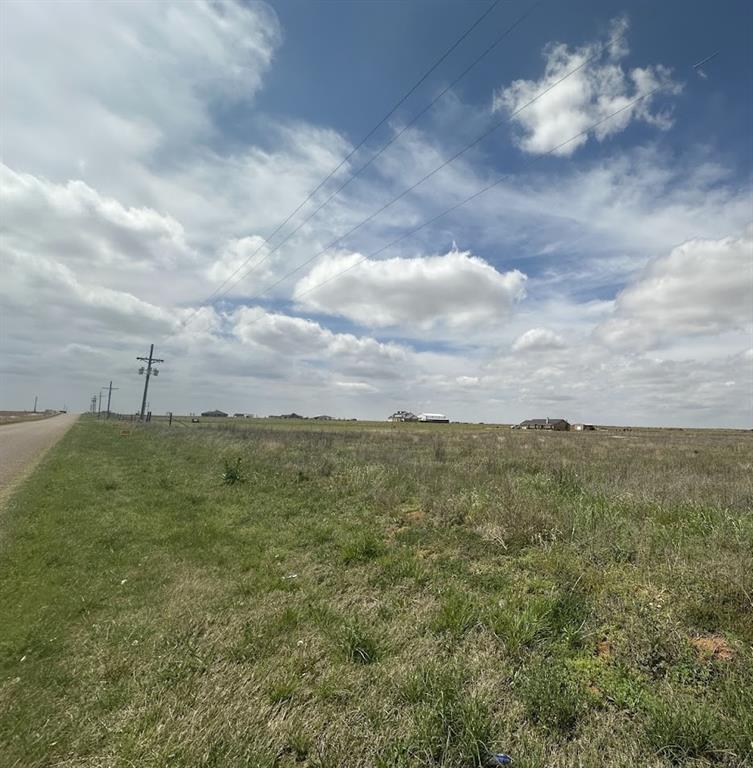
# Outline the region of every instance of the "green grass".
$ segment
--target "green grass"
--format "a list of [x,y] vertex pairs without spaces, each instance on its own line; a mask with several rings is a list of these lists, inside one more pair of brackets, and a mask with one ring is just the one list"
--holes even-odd
[[0,518],[0,765],[21,767],[374,766],[389,768],[482,766],[491,752],[510,752],[517,767],[753,766],[753,439],[749,433],[654,430],[540,435],[482,426],[323,424],[252,421],[171,427],[157,421],[121,436],[118,426],[84,418],[68,433],[11,501]]

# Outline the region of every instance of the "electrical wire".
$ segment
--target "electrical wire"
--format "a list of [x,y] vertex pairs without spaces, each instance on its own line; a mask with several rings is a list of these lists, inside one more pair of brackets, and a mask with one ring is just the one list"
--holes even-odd
[[[268,286],[260,293],[253,296],[248,301],[258,300],[297,272],[330,250],[344,239],[350,236],[414,190],[481,142],[503,125],[529,107],[564,81],[596,59],[610,46],[626,33],[622,32],[606,42],[592,55],[541,91],[527,102],[519,107],[501,120],[494,123],[472,141],[410,186],[347,231],[328,243],[325,247],[301,263]],[[220,299],[225,296],[250,273],[249,269],[216,298]],[[187,326],[191,320],[190,317],[183,327]]]
[[[362,165],[356,170],[322,202],[313,210],[290,232],[247,271],[241,279],[245,279],[251,272],[262,264],[296,234],[319,212],[325,207],[369,167],[394,143],[424,115],[479,63],[490,53],[545,0],[536,0],[509,26],[451,82],[445,87],[407,123],[385,143]],[[262,249],[282,227],[278,227],[271,235],[262,242],[205,301],[209,301],[253,259],[260,253]],[[304,202],[309,200],[333,174],[330,174]],[[282,224],[286,223],[302,208],[302,204]],[[346,160],[356,151],[355,149]]]
[[429,68],[419,79],[395,104],[389,111],[339,163],[304,199],[284,220],[280,222],[254,253],[211,294],[204,303],[210,301],[242,267],[260,251],[264,244],[270,241],[306,204],[355,154],[389,119],[404,103],[448,57],[495,8],[502,0],[495,0],[466,30]]
[[[352,264],[317,284],[293,296],[296,301],[326,284],[331,282],[340,277],[365,261],[378,255],[452,212],[474,200],[512,176],[512,173],[506,173],[457,203],[451,206],[378,249],[364,256]],[[661,89],[661,84],[655,88],[629,102],[625,105],[590,125],[590,126],[552,148],[546,152],[536,156],[523,165],[524,169],[549,156],[571,143],[588,134],[600,125],[634,106],[641,101],[649,97]],[[264,314],[246,323],[246,327],[262,320],[268,315]]]

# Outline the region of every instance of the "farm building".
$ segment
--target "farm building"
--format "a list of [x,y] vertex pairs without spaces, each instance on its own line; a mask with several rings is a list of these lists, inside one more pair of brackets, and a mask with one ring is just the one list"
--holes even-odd
[[449,418],[442,414],[434,413],[423,413],[418,416],[418,421],[422,422],[435,423],[449,423]]
[[388,420],[392,422],[411,422],[418,421],[418,418],[414,413],[403,410],[399,410],[390,416]]
[[543,419],[531,419],[523,421],[518,425],[520,429],[532,429],[562,431],[568,431],[570,427],[569,423],[563,419],[551,419],[547,417]]
[[243,413],[234,413],[234,418],[245,418],[245,414]]
[[591,424],[578,423],[571,426],[571,429],[575,431],[595,431],[595,426]]
[[201,416],[206,417],[226,417],[229,415],[222,411],[218,410],[213,410],[209,411],[203,412],[202,411]]

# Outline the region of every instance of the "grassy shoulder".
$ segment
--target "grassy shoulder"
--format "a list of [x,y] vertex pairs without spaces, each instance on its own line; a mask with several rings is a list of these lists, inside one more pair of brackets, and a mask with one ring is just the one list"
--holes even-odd
[[38,421],[56,416],[60,412],[56,411],[30,412],[32,411],[0,411],[0,426],[17,423],[33,421]]
[[156,424],[121,435],[117,425],[81,420],[46,458],[7,509],[0,545],[0,763],[23,766],[447,766],[482,766],[492,752],[509,752],[518,766],[748,765],[753,759],[753,532],[750,436],[654,432],[617,441],[606,435],[534,434],[479,428],[281,428],[260,424],[194,429]]

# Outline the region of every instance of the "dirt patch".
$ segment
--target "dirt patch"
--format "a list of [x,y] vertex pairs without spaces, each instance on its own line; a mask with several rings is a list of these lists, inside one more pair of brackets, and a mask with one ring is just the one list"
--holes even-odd
[[722,636],[718,635],[709,635],[707,636],[702,636],[691,639],[691,642],[698,652],[701,657],[728,661],[734,659],[734,650]]
[[608,640],[604,639],[597,644],[596,649],[596,655],[600,658],[604,659],[608,659],[612,657],[613,653],[612,647]]

